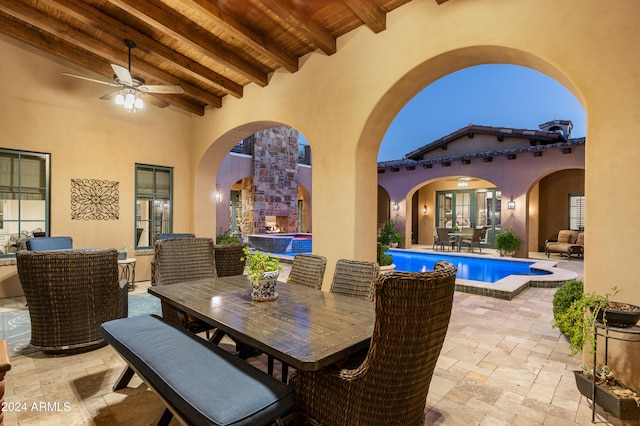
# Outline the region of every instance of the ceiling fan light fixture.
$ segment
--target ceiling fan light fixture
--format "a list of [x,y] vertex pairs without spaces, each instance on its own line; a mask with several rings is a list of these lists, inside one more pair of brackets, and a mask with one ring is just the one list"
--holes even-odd
[[135,98],[133,94],[129,93],[128,92],[125,98],[123,106],[127,109],[132,109],[134,105],[135,101]]
[[138,97],[138,98],[135,99],[134,106],[137,109],[141,109],[144,107],[144,103],[142,99]]
[[124,105],[125,100],[124,96],[120,93],[118,93],[115,97],[115,101],[116,105]]

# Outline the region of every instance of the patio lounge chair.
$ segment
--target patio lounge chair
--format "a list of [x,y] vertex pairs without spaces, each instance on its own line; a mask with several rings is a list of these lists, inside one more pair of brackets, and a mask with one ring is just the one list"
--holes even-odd
[[454,265],[441,261],[436,264],[434,271],[422,273],[391,272],[380,276],[376,286],[376,322],[368,352],[361,358],[359,353],[346,360],[317,371],[297,370],[288,382],[294,393],[296,415],[307,417],[312,424],[335,425],[358,425],[379,426],[392,424],[413,425],[423,424],[426,399],[433,374],[447,331],[452,309],[456,269]]
[[572,254],[580,257],[584,257],[584,234],[585,233],[573,230],[560,230],[556,239],[550,239],[545,242],[545,254],[549,257],[551,253],[559,253],[561,257],[565,254],[570,261]]

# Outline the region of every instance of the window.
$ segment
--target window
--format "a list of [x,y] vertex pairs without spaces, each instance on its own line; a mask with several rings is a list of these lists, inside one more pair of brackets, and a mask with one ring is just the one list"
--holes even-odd
[[153,240],[153,236],[162,233],[172,233],[172,192],[173,172],[172,168],[145,165],[136,164],[136,247],[151,247]]
[[569,194],[569,229],[583,231],[584,229],[584,218],[585,198],[583,194]]
[[48,236],[49,224],[49,196],[50,155],[46,154],[0,149],[0,254],[10,254],[15,252],[17,239],[21,237],[32,237],[34,232],[43,232]]

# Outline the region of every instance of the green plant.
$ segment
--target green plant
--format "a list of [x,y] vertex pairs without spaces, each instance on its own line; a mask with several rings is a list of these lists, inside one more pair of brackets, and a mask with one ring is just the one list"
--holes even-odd
[[121,247],[119,251],[122,252],[126,252],[128,251],[128,247],[126,243],[124,243]]
[[[552,306],[553,306],[553,314],[556,321],[568,311],[574,301],[581,298],[583,295],[584,289],[584,285],[582,281],[576,280],[570,280],[557,289],[554,295]],[[560,329],[561,332],[566,335],[567,331],[561,328]]]
[[389,248],[389,247],[379,242],[377,244],[377,263],[381,266],[387,266],[392,264],[393,260],[391,255],[387,255],[386,252]]
[[513,233],[512,230],[504,230],[497,234],[495,238],[495,249],[499,251],[501,255],[508,254],[512,254],[517,252],[521,248],[523,241],[521,237]]
[[244,246],[243,251],[245,256],[241,260],[246,261],[246,265],[245,267],[248,273],[248,278],[255,287],[264,274],[265,272],[278,271],[282,270],[284,268],[280,264],[280,259],[276,257],[272,257],[270,253],[263,253],[257,250],[252,252],[249,246]]
[[235,234],[232,234],[230,230],[223,231],[221,227],[220,229],[220,233],[216,236],[216,244],[224,245],[227,244],[239,244],[242,242],[239,236]]
[[384,245],[389,246],[390,243],[394,243],[401,244],[404,240],[403,235],[395,230],[395,228],[392,222],[388,222],[382,229],[380,235],[379,242]]
[[[572,302],[568,309],[563,314],[559,314],[552,327],[560,329],[569,340],[570,348],[570,356],[573,356],[580,352],[586,344],[590,344],[590,352],[593,356],[595,349],[595,325],[600,312],[603,309],[609,304],[612,298],[620,291],[617,287],[613,287],[612,292],[604,295],[593,293],[583,294],[578,298]],[[606,315],[603,321],[606,326]]]

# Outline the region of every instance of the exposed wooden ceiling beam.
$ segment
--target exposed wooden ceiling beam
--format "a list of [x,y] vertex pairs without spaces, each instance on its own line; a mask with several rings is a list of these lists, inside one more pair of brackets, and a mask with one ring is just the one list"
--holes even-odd
[[133,29],[124,25],[117,20],[82,2],[67,0],[51,0],[47,2],[78,20],[111,35],[115,38],[132,40],[136,42],[140,50],[163,61],[171,61],[184,73],[210,86],[228,93],[237,98],[241,98],[243,93],[242,86],[198,63]]
[[[108,61],[123,64],[127,64],[127,50],[114,49],[109,45],[67,25],[63,22],[52,19],[45,13],[37,9],[32,8],[19,0],[3,0],[0,4],[0,11],[46,31],[69,43],[73,44],[89,52],[95,52]],[[186,95],[199,99],[204,103],[219,107],[221,103],[221,98],[184,81],[178,79],[173,76],[142,60],[137,60],[135,66],[135,73],[144,78],[151,77],[165,84],[179,84],[184,90]],[[113,76],[113,71],[106,75]],[[55,51],[55,47],[49,49]]]
[[194,49],[204,56],[220,63],[263,87],[269,83],[267,74],[228,50],[211,41],[213,37],[206,37],[204,29],[197,30],[193,23],[175,15],[171,15],[150,0],[143,2],[136,0],[106,0],[110,3],[124,10],[154,28],[167,34]]
[[268,39],[245,26],[233,17],[225,13],[218,7],[216,3],[209,0],[182,0],[183,3],[203,14],[230,33],[233,37],[238,39],[245,43],[260,53],[277,62],[282,67],[291,72],[296,72],[298,69],[298,62],[297,58],[285,51]]
[[261,3],[270,9],[275,13],[289,25],[305,33],[313,42],[318,48],[328,55],[335,53],[337,48],[335,38],[323,29],[317,24],[311,20],[311,18],[301,12],[287,0],[261,0]]
[[344,0],[346,5],[375,33],[378,33],[386,29],[386,15],[382,9],[375,3],[364,0]]

